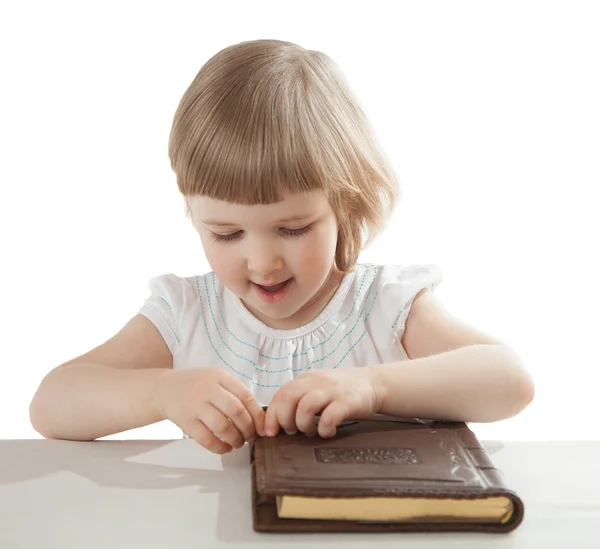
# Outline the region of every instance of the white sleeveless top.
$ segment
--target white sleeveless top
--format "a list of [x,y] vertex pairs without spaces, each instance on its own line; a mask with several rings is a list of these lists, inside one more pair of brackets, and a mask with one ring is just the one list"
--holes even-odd
[[159,276],[149,281],[150,294],[139,312],[151,320],[158,329],[172,353],[174,368],[222,367],[247,385],[261,405],[267,405],[278,388],[302,372],[309,370],[351,368],[409,359],[401,343],[410,308],[416,295],[424,288],[434,291],[442,280],[442,270],[434,265],[390,266],[358,264],[353,271],[346,273],[333,297],[324,309],[313,321],[296,329],[282,330],[269,327],[252,315],[237,296],[227,289],[212,272],[201,276],[179,277],[173,274]]

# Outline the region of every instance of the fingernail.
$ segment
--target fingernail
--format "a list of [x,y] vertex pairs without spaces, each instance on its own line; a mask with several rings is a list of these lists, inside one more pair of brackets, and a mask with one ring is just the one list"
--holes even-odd
[[296,431],[288,430],[284,431],[289,435],[294,435],[298,432]]

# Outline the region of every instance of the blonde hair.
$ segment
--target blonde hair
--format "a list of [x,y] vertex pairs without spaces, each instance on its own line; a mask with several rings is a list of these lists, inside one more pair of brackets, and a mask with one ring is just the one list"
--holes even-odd
[[198,195],[243,204],[270,204],[282,200],[286,194],[324,191],[336,215],[339,229],[335,258],[336,267],[342,271],[351,270],[357,262],[359,254],[382,229],[387,217],[395,206],[401,188],[376,140],[365,115],[336,64],[323,53],[302,48],[292,43],[278,40],[256,40],[243,42],[225,48],[207,61],[184,94],[175,113],[169,140],[169,156],[179,189],[186,201],[186,213],[190,215],[188,197]]

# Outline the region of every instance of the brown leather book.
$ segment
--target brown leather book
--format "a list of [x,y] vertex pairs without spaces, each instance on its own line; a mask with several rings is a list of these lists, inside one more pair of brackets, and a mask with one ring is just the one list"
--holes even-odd
[[466,424],[457,422],[408,421],[380,418],[344,423],[333,438],[309,437],[303,434],[289,435],[282,433],[275,437],[257,438],[251,446],[253,527],[258,532],[331,532],[468,531],[504,533],[515,529],[523,520],[524,508],[522,500],[505,485],[502,474],[492,463],[486,451]]

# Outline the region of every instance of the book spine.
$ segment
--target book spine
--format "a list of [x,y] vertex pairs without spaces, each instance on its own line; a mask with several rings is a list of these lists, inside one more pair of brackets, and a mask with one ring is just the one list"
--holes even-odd
[[253,443],[251,447],[251,473],[253,481],[253,487],[255,502],[258,505],[275,505],[275,498],[271,495],[266,495],[266,470],[264,441],[260,440],[257,444]]
[[507,489],[502,472],[495,467],[488,454],[472,431],[466,425],[455,429],[455,433],[461,442],[463,446],[475,464],[481,476],[490,488],[494,489],[505,490]]
[[481,444],[473,432],[466,425],[455,430],[455,432],[473,461],[476,465],[481,478],[487,483],[491,495],[497,494],[509,497],[513,505],[513,511],[509,521],[502,526],[507,531],[514,529],[522,522],[525,513],[524,504],[520,497],[513,491],[509,489],[504,479],[503,473],[495,467],[487,451]]

